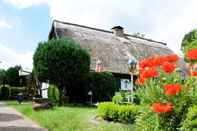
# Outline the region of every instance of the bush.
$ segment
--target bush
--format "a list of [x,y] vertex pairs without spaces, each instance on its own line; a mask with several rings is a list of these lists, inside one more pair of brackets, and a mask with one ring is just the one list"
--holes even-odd
[[[80,45],[73,40],[69,38],[65,38],[61,39],[53,39],[46,42],[41,42],[38,46],[34,54],[33,58],[34,70],[36,75],[40,81],[45,81],[49,80],[50,82],[51,83],[57,85],[59,89],[62,93],[64,89],[65,90],[67,94],[65,95],[69,95],[70,91],[73,87],[73,85],[77,79],[86,74],[89,73],[90,67],[90,56],[87,50],[80,47]],[[62,99],[63,99],[63,95],[59,95],[62,96],[60,99],[60,103],[62,103]]]
[[139,106],[133,105],[119,105],[115,104],[112,102],[103,102],[98,105],[98,110],[99,114],[103,119],[113,121],[111,120],[115,121],[124,122],[133,123],[137,114],[138,114]]
[[10,94],[9,87],[5,86],[4,86],[2,87],[1,88],[1,99],[6,100],[9,98],[9,92]]
[[182,122],[182,126],[180,130],[183,131],[196,131],[197,129],[197,105],[194,106],[190,108],[189,107],[189,112],[187,114],[186,119]]
[[123,104],[123,97],[119,94],[114,96],[113,95],[112,101],[116,104]]
[[93,101],[107,101],[111,100],[111,99],[114,95],[116,90],[117,92],[118,88],[117,89],[115,78],[112,73],[104,72],[99,73],[95,72],[91,72],[89,75],[88,81],[89,87],[89,91],[90,89],[93,93]]
[[48,96],[49,100],[50,100],[54,103],[52,104],[56,104],[59,100],[59,91],[57,87],[58,86],[52,85],[51,84],[48,88]]
[[25,90],[25,88],[21,87],[10,87],[10,96],[11,98],[15,98],[19,93],[23,93]]

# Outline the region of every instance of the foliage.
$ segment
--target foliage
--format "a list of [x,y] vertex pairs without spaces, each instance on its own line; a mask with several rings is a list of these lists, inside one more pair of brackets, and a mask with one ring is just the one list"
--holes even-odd
[[[136,94],[140,100],[140,104],[145,106],[149,106],[150,110],[141,114],[141,117],[137,118],[139,126],[142,121],[143,128],[148,130],[149,128],[153,130],[157,130],[172,131],[177,130],[180,126],[181,121],[185,119],[188,108],[193,104],[195,104],[196,96],[196,86],[193,78],[188,78],[187,80],[183,80],[183,79],[174,67],[178,59],[174,56],[170,55],[171,56],[159,56],[152,58],[148,58],[148,61],[144,60],[140,62],[140,75],[138,81],[139,86],[136,92]],[[155,119],[150,122],[155,122],[154,126],[149,125],[149,119],[146,118]],[[141,78],[144,81],[140,81]],[[168,62],[168,64],[164,63]]]
[[1,88],[1,99],[6,100],[9,98],[10,91],[8,86],[4,86],[2,87]]
[[186,55],[187,51],[192,49],[197,48],[197,29],[195,29],[191,31],[185,35],[182,41],[182,43],[181,47],[185,55],[185,60],[187,60]]
[[97,114],[97,109],[95,108],[86,107],[82,106],[78,107],[74,106],[69,106],[69,105],[62,107],[54,107],[53,110],[49,110],[41,111],[37,112],[32,109],[32,105],[31,102],[25,102],[21,105],[17,104],[17,102],[13,101],[7,101],[6,104],[7,104],[12,107],[13,107],[26,116],[30,118],[41,126],[48,129],[50,131],[129,131],[133,130],[133,125],[123,124],[110,122],[112,123],[107,123],[104,121],[97,118],[95,118],[96,112]]
[[139,107],[135,105],[121,105],[115,104],[112,102],[103,102],[98,105],[98,110],[99,114],[103,119],[116,121],[123,122],[133,123],[137,114],[138,114]]
[[11,98],[15,98],[15,96],[16,96],[20,93],[21,93],[25,92],[25,88],[23,87],[10,87],[10,96]]
[[190,110],[188,111],[186,119],[182,122],[182,127],[179,129],[182,131],[196,131],[197,129],[197,105],[194,106],[188,109]]
[[123,97],[119,94],[112,97],[112,102],[114,102],[116,104],[123,104]]
[[0,84],[3,85],[6,83],[6,70],[2,69],[0,69]]
[[65,39],[53,39],[46,42],[41,42],[37,48],[33,56],[34,66],[35,73],[40,81],[45,81],[49,80],[51,84],[57,85],[60,91],[60,98],[62,93],[61,93],[63,90],[68,93],[74,82],[83,75],[89,72],[90,64],[90,56],[87,50],[81,48],[79,44],[78,44],[74,41],[68,38],[63,38]]
[[18,66],[14,66],[16,67],[11,67],[7,69],[6,74],[7,80],[7,84],[9,84],[11,86],[20,86],[20,82],[19,71],[20,67]]
[[158,127],[157,118],[156,114],[151,110],[148,108],[144,108],[144,111],[141,110],[139,114],[136,117],[135,123],[136,129],[136,131],[161,131]]
[[58,86],[52,85],[51,84],[48,88],[48,93],[47,91],[48,95],[48,97],[55,105],[59,100],[59,91],[57,87]]
[[90,72],[89,77],[88,75],[89,91],[90,89],[93,93],[93,100],[96,101],[106,101],[111,100],[112,97],[118,89],[116,85],[115,77],[114,77],[112,73],[106,72],[99,72],[101,73],[95,72]]

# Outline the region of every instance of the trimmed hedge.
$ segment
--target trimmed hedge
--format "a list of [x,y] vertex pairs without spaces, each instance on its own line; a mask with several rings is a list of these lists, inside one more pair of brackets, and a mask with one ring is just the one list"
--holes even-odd
[[181,131],[197,131],[197,105],[194,106],[190,108],[189,109],[189,110],[187,114],[185,121],[183,121],[181,129]]
[[121,105],[115,104],[112,102],[103,102],[98,105],[98,107],[99,117],[100,115],[103,119],[111,121],[115,121],[122,122],[133,123],[137,114],[138,114],[139,106],[133,105]]

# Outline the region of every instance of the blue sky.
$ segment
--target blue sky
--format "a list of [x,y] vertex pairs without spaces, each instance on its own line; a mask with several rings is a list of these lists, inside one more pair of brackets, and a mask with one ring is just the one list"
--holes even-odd
[[188,0],[186,3],[185,0],[167,0],[163,1],[155,0],[124,0],[124,2],[121,0],[85,0],[81,1],[77,0],[0,0],[0,37],[1,35],[0,44],[0,59],[2,62],[0,68],[6,68],[20,63],[25,68],[32,68],[32,56],[39,41],[47,40],[48,34],[51,27],[52,20],[54,19],[100,28],[108,30],[115,25],[120,25],[124,27],[126,32],[129,33],[140,32],[146,34],[146,37],[156,40],[166,42],[171,49],[178,53],[180,52],[180,44],[184,34],[197,27],[197,8],[196,10],[197,0]]

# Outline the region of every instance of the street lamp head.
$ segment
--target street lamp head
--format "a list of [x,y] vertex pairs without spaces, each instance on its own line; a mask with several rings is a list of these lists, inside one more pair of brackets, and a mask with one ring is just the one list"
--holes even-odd
[[128,66],[129,70],[131,73],[135,71],[137,67],[137,63],[138,63],[136,59],[135,58],[131,59],[131,57],[128,61]]

